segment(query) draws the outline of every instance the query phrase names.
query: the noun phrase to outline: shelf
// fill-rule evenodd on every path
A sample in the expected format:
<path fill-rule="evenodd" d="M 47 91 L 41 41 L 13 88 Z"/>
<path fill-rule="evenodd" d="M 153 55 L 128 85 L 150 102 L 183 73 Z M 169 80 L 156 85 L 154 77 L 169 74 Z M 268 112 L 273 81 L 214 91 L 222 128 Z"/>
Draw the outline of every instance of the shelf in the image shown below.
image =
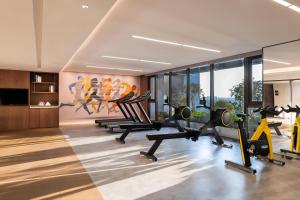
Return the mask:
<path fill-rule="evenodd" d="M 58 92 L 31 92 L 34 94 L 56 94 Z"/>
<path fill-rule="evenodd" d="M 45 106 L 31 105 L 30 104 L 30 108 L 33 109 L 52 109 L 59 108 L 59 106 L 57 105 Z"/>
<path fill-rule="evenodd" d="M 53 82 L 31 82 L 34 84 L 51 84 L 55 85 L 57 83 Z"/>

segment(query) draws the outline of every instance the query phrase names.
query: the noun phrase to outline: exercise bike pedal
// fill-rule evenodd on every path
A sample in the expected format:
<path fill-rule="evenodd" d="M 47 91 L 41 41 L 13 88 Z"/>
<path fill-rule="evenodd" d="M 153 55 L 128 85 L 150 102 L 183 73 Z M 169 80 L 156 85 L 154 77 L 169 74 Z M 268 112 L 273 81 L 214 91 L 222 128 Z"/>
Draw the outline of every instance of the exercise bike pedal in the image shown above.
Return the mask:
<path fill-rule="evenodd" d="M 256 174 L 257 171 L 255 171 L 257 170 L 250 167 L 247 167 L 245 166 L 231 161 L 225 160 L 225 165 L 227 166 L 234 167 L 243 171 L 253 174 L 253 175 Z"/>
<path fill-rule="evenodd" d="M 158 160 L 157 157 L 153 156 L 155 155 L 150 155 L 146 152 L 142 151 L 141 150 L 140 155 L 146 156 L 149 160 L 150 159 L 155 162 Z"/>
<path fill-rule="evenodd" d="M 212 141 L 212 144 L 225 148 L 227 148 L 232 149 L 233 145 L 231 144 L 224 144 L 226 143 L 220 144 L 214 141 Z"/>
<path fill-rule="evenodd" d="M 125 144 L 125 141 L 120 138 L 115 138 L 115 140 L 121 144 Z"/>

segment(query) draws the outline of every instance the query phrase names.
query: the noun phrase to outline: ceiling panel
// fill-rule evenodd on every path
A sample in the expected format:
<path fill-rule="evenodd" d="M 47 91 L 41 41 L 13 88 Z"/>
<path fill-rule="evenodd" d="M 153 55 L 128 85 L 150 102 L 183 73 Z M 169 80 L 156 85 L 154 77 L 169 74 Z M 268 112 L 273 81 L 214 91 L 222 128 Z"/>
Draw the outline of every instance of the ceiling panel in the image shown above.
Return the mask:
<path fill-rule="evenodd" d="M 145 74 L 166 69 L 229 56 L 242 53 L 258 50 L 265 46 L 294 39 L 300 38 L 300 14 L 287 8 L 281 6 L 270 0 L 253 0 L 249 1 L 231 0 L 222 1 L 216 0 L 166 0 L 162 1 L 144 0 L 120 0 L 112 11 L 107 19 L 98 30 L 95 36 L 86 47 L 82 49 L 66 67 L 66 69 L 71 70 L 76 67 L 76 70 L 91 70 L 84 67 L 87 65 L 93 65 L 103 67 L 120 67 L 143 70 L 143 72 L 132 72 L 132 74 Z M 152 42 L 134 39 L 130 36 L 134 34 L 164 40 L 177 42 L 192 45 L 221 50 L 221 53 L 215 53 Z M 119 61 L 100 57 L 103 55 L 107 55 L 167 62 L 173 63 L 171 66 L 167 65 L 151 64 L 125 60 Z M 112 73 L 124 73 L 121 71 L 112 70 Z M 300 5 L 300 0 L 294 1 Z"/>
<path fill-rule="evenodd" d="M 0 68 L 18 69 L 22 69 L 35 68 L 37 60 L 36 60 L 35 37 L 35 33 L 33 17 L 33 4 L 32 0 L 8 0 L 6 1 L 1 1 L 0 12 L 0 25 L 1 29 L 0 34 Z"/>

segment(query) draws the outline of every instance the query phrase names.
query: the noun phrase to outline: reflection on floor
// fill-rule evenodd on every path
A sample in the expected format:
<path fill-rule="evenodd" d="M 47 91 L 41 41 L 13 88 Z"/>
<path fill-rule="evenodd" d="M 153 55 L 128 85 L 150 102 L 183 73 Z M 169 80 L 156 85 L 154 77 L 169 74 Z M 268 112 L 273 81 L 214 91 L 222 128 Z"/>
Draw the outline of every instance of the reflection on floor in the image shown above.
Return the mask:
<path fill-rule="evenodd" d="M 287 137 L 290 137 L 291 135 L 293 122 L 289 119 L 287 119 L 280 117 L 269 117 L 268 120 L 268 122 L 279 122 L 283 123 L 277 128 L 280 130 L 281 134 Z M 272 133 L 274 133 L 274 135 L 276 135 L 276 131 L 275 133 L 274 129 L 271 129 Z"/>
<path fill-rule="evenodd" d="M 48 199 L 79 199 L 77 200 L 87 199 L 91 200 L 102 199 L 89 176 L 81 165 L 73 151 L 64 138 L 59 129 L 42 129 L 38 130 L 34 130 L 11 132 L 1 132 L 0 137 L 0 200 L 7 200 Z"/>
<path fill-rule="evenodd" d="M 277 199 L 298 200 L 300 195 L 300 162 L 296 160 L 286 161 L 286 166 L 281 167 L 253 159 L 253 167 L 257 169 L 258 173 L 256 176 L 241 172 L 235 169 L 224 167 L 224 160 L 226 159 L 241 162 L 240 149 L 239 144 L 234 144 L 233 149 L 225 149 L 219 148 L 211 144 L 210 139 L 203 137 L 197 143 L 183 139 L 164 141 L 157 154 L 159 161 L 154 163 L 139 155 L 139 151 L 146 150 L 153 143 L 145 140 L 145 133 L 140 132 L 129 135 L 127 144 L 123 145 L 117 143 L 114 139 L 116 135 L 108 134 L 102 129 L 96 127 L 86 126 L 74 126 L 70 127 L 63 127 L 62 131 L 74 150 L 83 165 L 90 175 L 105 200 L 130 200 L 134 199 L 145 200 L 161 199 L 166 200 L 182 199 L 193 200 L 205 199 L 206 200 L 236 200 L 259 199 L 272 200 Z M 274 136 L 274 145 L 277 152 L 281 147 L 288 148 L 288 142 L 285 138 Z M 164 129 L 161 132 L 176 132 L 176 130 Z M 147 133 L 158 133 L 155 131 L 150 131 Z"/>

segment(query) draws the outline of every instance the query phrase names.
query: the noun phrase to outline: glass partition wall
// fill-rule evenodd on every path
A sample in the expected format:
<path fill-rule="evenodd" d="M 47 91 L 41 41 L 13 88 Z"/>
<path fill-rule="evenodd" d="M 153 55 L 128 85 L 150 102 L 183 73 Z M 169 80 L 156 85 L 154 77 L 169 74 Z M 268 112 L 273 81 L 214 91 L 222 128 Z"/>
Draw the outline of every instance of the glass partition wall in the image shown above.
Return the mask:
<path fill-rule="evenodd" d="M 300 48 L 300 40 L 296 40 L 294 41 L 288 42 L 263 48 L 263 73 L 264 97 L 263 99 L 264 105 L 283 107 L 287 107 L 287 105 L 294 106 L 300 106 Z M 277 127 L 282 135 L 291 136 L 292 130 L 292 126 L 295 120 L 295 113 L 289 113 L 283 112 L 278 116 L 272 116 L 267 119 L 271 122 L 276 122 L 281 125 Z"/>
<path fill-rule="evenodd" d="M 213 64 L 201 66 L 193 65 L 193 67 L 182 70 L 165 73 L 157 74 L 155 84 L 156 88 L 155 95 L 156 108 L 151 109 L 156 111 L 156 120 L 162 121 L 172 115 L 174 111 L 169 105 L 176 106 L 189 106 L 192 110 L 192 118 L 188 121 L 187 125 L 195 127 L 199 124 L 206 122 L 210 119 L 210 110 L 203 107 L 205 101 L 206 106 L 215 108 L 226 108 L 235 113 L 251 113 L 256 108 L 262 105 L 263 94 L 262 73 L 262 56 L 258 55 Z M 255 116 L 247 121 L 249 122 L 246 126 L 253 127 L 257 125 L 259 117 Z"/>

